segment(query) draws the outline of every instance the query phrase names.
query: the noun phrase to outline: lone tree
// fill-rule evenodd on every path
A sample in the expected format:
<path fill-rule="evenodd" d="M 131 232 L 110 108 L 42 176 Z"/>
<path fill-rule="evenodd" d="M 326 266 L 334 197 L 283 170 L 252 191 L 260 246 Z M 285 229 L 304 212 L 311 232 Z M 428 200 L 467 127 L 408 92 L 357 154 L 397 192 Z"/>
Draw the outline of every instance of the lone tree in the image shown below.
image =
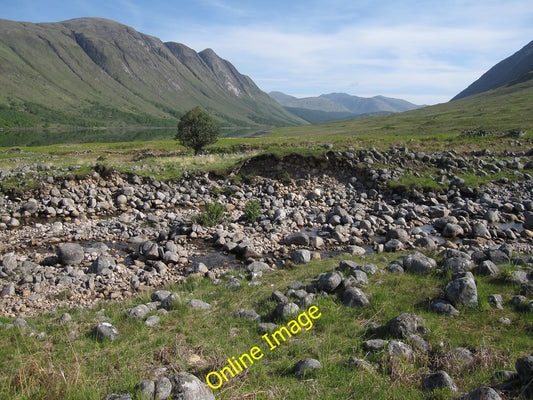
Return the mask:
<path fill-rule="evenodd" d="M 209 114 L 197 106 L 183 114 L 178 125 L 178 131 L 175 137 L 184 146 L 193 149 L 196 155 L 206 146 L 216 142 L 220 134 L 220 128 Z"/>

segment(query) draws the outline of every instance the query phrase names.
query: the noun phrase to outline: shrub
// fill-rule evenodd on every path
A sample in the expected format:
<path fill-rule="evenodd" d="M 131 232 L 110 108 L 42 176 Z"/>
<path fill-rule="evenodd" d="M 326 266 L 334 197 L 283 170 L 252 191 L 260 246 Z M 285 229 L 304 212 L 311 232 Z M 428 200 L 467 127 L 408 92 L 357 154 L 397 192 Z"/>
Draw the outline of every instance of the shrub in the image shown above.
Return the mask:
<path fill-rule="evenodd" d="M 260 204 L 256 201 L 255 200 L 251 200 L 246 204 L 245 209 L 245 215 L 249 222 L 255 223 L 257 219 L 261 212 L 261 208 Z"/>
<path fill-rule="evenodd" d="M 203 213 L 196 217 L 196 221 L 203 226 L 214 226 L 220 223 L 224 220 L 226 208 L 218 202 L 214 203 L 209 203 L 207 204 Z"/>

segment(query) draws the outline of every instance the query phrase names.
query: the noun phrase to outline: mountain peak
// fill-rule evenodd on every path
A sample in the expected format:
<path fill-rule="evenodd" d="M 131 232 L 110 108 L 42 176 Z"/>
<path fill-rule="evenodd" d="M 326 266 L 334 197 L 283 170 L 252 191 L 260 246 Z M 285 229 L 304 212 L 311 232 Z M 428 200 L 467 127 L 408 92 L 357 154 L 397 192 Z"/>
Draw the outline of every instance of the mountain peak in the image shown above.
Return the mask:
<path fill-rule="evenodd" d="M 482 76 L 453 98 L 450 100 L 452 101 L 500 87 L 505 85 L 510 84 L 514 81 L 520 81 L 524 76 L 533 71 L 533 41 L 532 41 L 511 56 L 498 63 L 487 71 Z"/>

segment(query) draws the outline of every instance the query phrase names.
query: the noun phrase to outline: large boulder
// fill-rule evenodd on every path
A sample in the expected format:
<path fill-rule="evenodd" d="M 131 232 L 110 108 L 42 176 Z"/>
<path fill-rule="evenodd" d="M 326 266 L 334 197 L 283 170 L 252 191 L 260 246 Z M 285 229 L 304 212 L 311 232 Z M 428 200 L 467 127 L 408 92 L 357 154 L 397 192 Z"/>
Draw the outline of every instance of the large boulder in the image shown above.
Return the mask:
<path fill-rule="evenodd" d="M 448 300 L 455 305 L 462 305 L 468 307 L 474 307 L 478 305 L 477 287 L 473 276 L 470 272 L 466 272 L 456 279 L 448 283 L 445 290 L 446 298 Z"/>
<path fill-rule="evenodd" d="M 84 252 L 83 248 L 80 244 L 74 243 L 66 243 L 58 247 L 57 252 L 58 257 L 59 261 L 62 265 L 76 265 L 80 264 L 83 260 L 84 256 Z"/>
<path fill-rule="evenodd" d="M 437 263 L 434 259 L 430 258 L 419 252 L 415 252 L 408 255 L 403 261 L 403 265 L 404 269 L 410 272 L 417 273 L 425 274 L 437 267 Z"/>

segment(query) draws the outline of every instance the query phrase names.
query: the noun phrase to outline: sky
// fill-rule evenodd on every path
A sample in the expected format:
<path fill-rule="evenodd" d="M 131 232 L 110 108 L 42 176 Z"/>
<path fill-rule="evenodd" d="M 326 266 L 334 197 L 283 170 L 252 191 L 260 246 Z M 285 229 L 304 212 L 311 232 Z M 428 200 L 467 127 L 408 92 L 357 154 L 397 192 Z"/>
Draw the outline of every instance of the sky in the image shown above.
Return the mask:
<path fill-rule="evenodd" d="M 533 6 L 530 0 L 326 0 L 35 0 L 0 0 L 0 19 L 33 22 L 56 22 L 79 17 L 98 17 L 111 19 L 130 26 L 143 33 L 158 37 L 162 40 L 182 43 L 197 51 L 211 48 L 221 57 L 231 62 L 240 73 L 247 75 L 265 92 L 278 91 L 298 97 L 303 97 L 338 92 L 365 97 L 380 95 L 404 99 L 417 104 L 434 104 L 448 101 L 494 65 L 519 50 L 533 40 Z"/>

